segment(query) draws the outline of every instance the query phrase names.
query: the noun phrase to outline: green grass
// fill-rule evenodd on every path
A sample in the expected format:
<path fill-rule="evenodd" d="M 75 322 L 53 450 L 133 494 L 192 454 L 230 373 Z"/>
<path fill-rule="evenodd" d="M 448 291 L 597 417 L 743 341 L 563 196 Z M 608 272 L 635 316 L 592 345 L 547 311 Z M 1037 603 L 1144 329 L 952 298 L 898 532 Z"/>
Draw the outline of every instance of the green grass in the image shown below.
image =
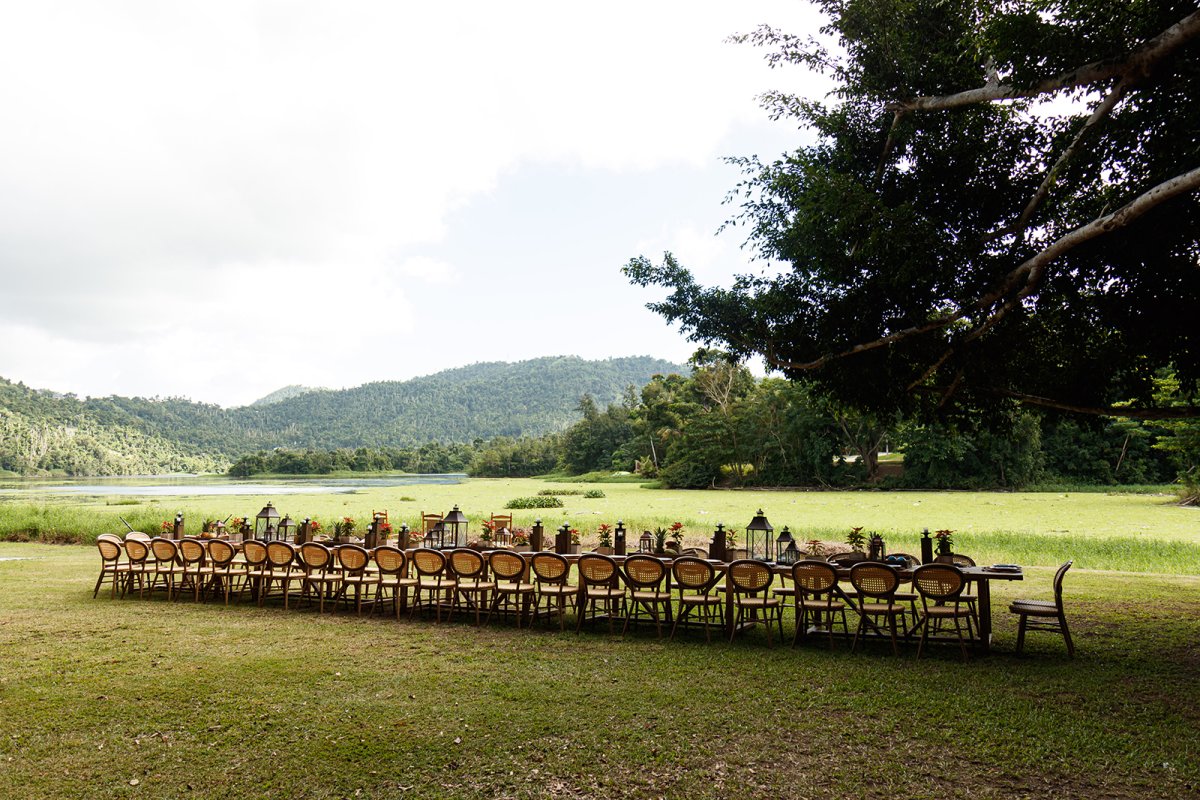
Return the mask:
<path fill-rule="evenodd" d="M 563 495 L 564 508 L 515 511 L 514 524 L 530 525 L 539 517 L 549 531 L 566 522 L 582 531 L 584 544 L 595 542 L 597 525 L 622 520 L 633 534 L 679 521 L 686 527 L 685 546 L 703 546 L 718 521 L 741 530 L 760 507 L 779 530 L 786 524 L 801 542 L 811 537 L 840 542 L 852 525 L 883 533 L 891 551 L 919 553 L 920 530 L 955 529 L 957 549 L 987 563 L 1010 562 L 1050 567 L 1072 556 L 1082 568 L 1200 575 L 1200 508 L 1178 506 L 1170 495 L 1064 492 L 1041 493 L 721 490 L 695 491 L 649 489 L 630 483 L 604 484 L 605 498 Z M 298 520 L 310 515 L 328 525 L 345 514 L 365 521 L 375 509 L 388 509 L 393 526 L 403 521 L 416 528 L 422 511 L 446 511 L 458 503 L 478 533 L 480 521 L 502 511 L 513 498 L 535 496 L 543 489 L 587 491 L 594 483 L 550 483 L 543 479 L 473 479 L 459 485 L 416 485 L 364 489 L 351 494 L 310 494 L 279 496 L 153 497 L 134 505 L 112 505 L 114 498 L 68 498 L 30 493 L 0 499 L 0 539 L 55 541 L 92 541 L 100 532 L 124 532 L 118 514 L 151 534 L 178 511 L 185 512 L 188 532 L 197 532 L 205 517 L 252 516 L 269 500 Z"/>
<path fill-rule="evenodd" d="M 1003 608 L 1008 597 L 1050 595 L 1051 570 L 1031 569 L 1024 583 L 996 583 L 997 653 L 959 663 L 956 648 L 939 648 L 918 663 L 910 646 L 898 660 L 881 646 L 856 654 L 814 646 L 768 649 L 758 630 L 733 643 L 705 644 L 702 635 L 659 643 L 650 629 L 622 640 L 604 632 L 574 633 L 360 618 L 270 607 L 90 597 L 98 560 L 92 548 L 0 543 L 0 567 L 0 766 L 0 798 L 490 797 L 853 797 L 880 798 L 1030 797 L 1193 798 L 1200 786 L 1200 713 L 1194 703 L 1200 659 L 1200 578 L 1078 570 L 1069 573 L 1065 588 L 1079 656 L 1067 661 L 1061 638 L 1031 633 L 1025 658 L 1011 655 L 1015 627 Z"/>

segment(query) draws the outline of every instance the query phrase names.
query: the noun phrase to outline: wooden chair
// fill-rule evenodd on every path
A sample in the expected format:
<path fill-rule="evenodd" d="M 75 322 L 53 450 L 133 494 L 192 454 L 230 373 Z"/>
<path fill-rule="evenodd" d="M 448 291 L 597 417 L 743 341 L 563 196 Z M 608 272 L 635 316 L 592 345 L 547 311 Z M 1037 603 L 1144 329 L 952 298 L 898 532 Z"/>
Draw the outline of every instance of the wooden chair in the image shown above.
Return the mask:
<path fill-rule="evenodd" d="M 536 586 L 525 580 L 527 569 L 526 561 L 520 556 L 503 550 L 496 550 L 489 554 L 488 560 L 490 572 L 495 582 L 495 588 L 491 605 L 489 609 L 489 616 L 496 611 L 507 612 L 514 603 L 518 630 L 530 606 L 530 601 L 535 598 Z"/>
<path fill-rule="evenodd" d="M 208 548 L 208 556 L 211 570 L 210 585 L 212 589 L 223 593 L 225 605 L 228 605 L 234 585 L 238 578 L 245 580 L 245 572 L 235 568 L 235 560 L 237 552 L 233 545 L 226 541 L 215 539 L 210 542 Z"/>
<path fill-rule="evenodd" d="M 436 526 L 442 522 L 443 518 L 443 514 L 432 513 L 428 514 L 421 512 L 422 526 L 421 534 L 429 534 Z"/>
<path fill-rule="evenodd" d="M 280 541 L 271 541 L 266 544 L 266 559 L 262 576 L 262 582 L 258 599 L 260 607 L 270 595 L 273 588 L 283 595 L 285 610 L 289 607 L 292 584 L 297 583 L 301 585 L 302 591 L 305 583 L 306 570 L 297 565 L 297 551 L 291 543 Z"/>
<path fill-rule="evenodd" d="M 344 599 L 348 604 L 348 589 L 354 588 L 356 614 L 361 616 L 364 588 L 368 596 L 368 603 L 374 603 L 374 599 L 371 595 L 371 588 L 376 586 L 380 580 L 380 574 L 369 570 L 371 563 L 371 555 L 365 548 L 355 545 L 342 545 L 336 550 L 337 562 L 340 568 L 340 585 L 335 600 Z M 374 594 L 378 596 L 378 588 Z"/>
<path fill-rule="evenodd" d="M 131 531 L 125 535 L 125 540 L 127 541 L 131 540 L 138 541 L 148 544 L 154 537 L 146 533 L 138 531 Z"/>
<path fill-rule="evenodd" d="M 711 641 L 710 628 L 713 618 L 712 609 L 716 608 L 720 617 L 720 624 L 723 628 L 725 621 L 724 611 L 725 599 L 713 593 L 718 577 L 712 565 L 699 557 L 682 556 L 673 561 L 672 574 L 675 586 L 678 591 L 677 599 L 679 604 L 679 609 L 671 629 L 669 640 L 672 640 L 680 623 L 699 608 L 707 643 Z"/>
<path fill-rule="evenodd" d="M 730 639 L 731 643 L 737 634 L 739 627 L 746 621 L 746 612 L 750 611 L 751 619 L 754 623 L 763 622 L 766 627 L 768 646 L 773 647 L 771 628 L 772 616 L 778 622 L 780 640 L 783 638 L 782 617 L 782 603 L 780 599 L 768 593 L 774 576 L 770 569 L 762 562 L 748 559 L 740 559 L 731 563 L 728 568 L 729 589 L 733 594 L 733 602 L 737 612 Z"/>
<path fill-rule="evenodd" d="M 626 593 L 625 588 L 622 584 L 620 570 L 615 560 L 608 556 L 592 553 L 588 553 L 581 556 L 578 563 L 580 586 L 580 605 L 577 609 L 577 621 L 576 632 L 579 633 L 590 611 L 591 617 L 594 621 L 601 612 L 597 610 L 597 604 L 603 604 L 603 612 L 607 615 L 609 622 L 610 634 L 615 633 L 614 620 L 614 613 L 627 614 Z"/>
<path fill-rule="evenodd" d="M 333 551 L 325 545 L 317 542 L 304 542 L 298 549 L 299 560 L 302 564 L 301 581 L 301 600 L 311 603 L 314 592 L 318 603 L 318 613 L 323 613 L 324 602 L 327 597 L 333 600 L 335 605 L 340 592 L 343 575 L 335 568 L 335 559 Z"/>
<path fill-rule="evenodd" d="M 430 548 L 419 548 L 412 554 L 411 561 L 417 573 L 417 583 L 414 589 L 414 601 L 410 609 L 410 618 L 420 606 L 427 608 L 431 603 L 435 611 L 435 619 L 439 624 L 441 620 L 441 610 L 444 594 L 450 603 L 447 619 L 449 623 L 453 610 L 453 598 L 457 583 L 448 573 L 448 562 L 445 554 L 438 550 Z M 422 594 L 427 595 L 428 601 L 422 605 Z"/>
<path fill-rule="evenodd" d="M 102 534 L 97 537 L 96 544 L 102 561 L 101 570 L 94 588 L 93 598 L 97 597 L 99 589 L 106 579 L 111 583 L 111 598 L 115 599 L 118 583 L 128 575 L 129 569 L 129 562 L 121 563 L 121 558 L 124 553 L 120 537 L 110 534 Z"/>
<path fill-rule="evenodd" d="M 796 591 L 793 598 L 796 626 L 792 647 L 796 646 L 800 639 L 807 636 L 810 624 L 819 628 L 823 627 L 827 631 L 830 650 L 834 648 L 833 629 L 835 615 L 840 615 L 844 632 L 848 635 L 848 626 L 846 620 L 846 605 L 835 596 L 838 580 L 836 570 L 827 562 L 809 559 L 798 562 L 792 566 L 792 577 Z"/>
<path fill-rule="evenodd" d="M 213 576 L 213 569 L 206 564 L 207 554 L 203 543 L 196 539 L 186 538 L 178 542 L 179 556 L 182 563 L 182 578 L 179 585 L 180 593 L 187 587 L 191 588 L 195 602 L 199 602 L 201 598 L 201 593 Z"/>
<path fill-rule="evenodd" d="M 570 564 L 561 554 L 547 552 L 540 552 L 533 555 L 530 562 L 530 568 L 534 575 L 537 589 L 537 598 L 534 609 L 535 617 L 545 600 L 547 616 L 556 612 L 560 622 L 560 630 L 565 630 L 565 613 L 568 602 L 578 610 L 578 587 L 568 583 Z"/>
<path fill-rule="evenodd" d="M 379 571 L 379 579 L 376 585 L 376 603 L 371 612 L 382 605 L 386 590 L 390 590 L 395 618 L 399 620 L 401 608 L 407 606 L 407 591 L 417 585 L 417 579 L 408 576 L 406 552 L 396 547 L 384 545 L 375 549 L 373 556 Z"/>
<path fill-rule="evenodd" d="M 874 562 L 861 562 L 851 566 L 850 577 L 851 583 L 860 599 L 858 606 L 859 622 L 852 644 L 852 652 L 856 650 L 860 635 L 869 628 L 882 635 L 883 631 L 876 622 L 881 617 L 887 620 L 894 655 L 898 655 L 897 634 L 897 619 L 903 619 L 907 609 L 896 601 L 896 594 L 900 579 L 895 568 L 886 564 Z"/>
<path fill-rule="evenodd" d="M 122 588 L 121 596 L 123 599 L 127 591 L 131 591 L 135 580 L 138 584 L 139 598 L 143 597 L 146 576 L 150 573 L 152 568 L 149 562 L 150 550 L 148 542 L 137 538 L 131 539 L 127 537 L 124 541 L 124 548 L 128 564 L 128 570 Z"/>
<path fill-rule="evenodd" d="M 1026 630 L 1045 630 L 1059 633 L 1064 637 L 1069 657 L 1073 658 L 1074 647 L 1065 615 L 1062 596 L 1062 587 L 1064 576 L 1074 563 L 1071 559 L 1058 568 L 1053 582 L 1054 594 L 1054 601 L 1031 600 L 1019 599 L 1010 604 L 1009 611 L 1020 616 L 1016 649 L 1017 654 L 1022 653 Z"/>
<path fill-rule="evenodd" d="M 919 660 L 927 640 L 932 620 L 953 621 L 963 660 L 968 658 L 960 620 L 966 620 L 970 630 L 971 610 L 962 599 L 962 593 L 965 586 L 965 580 L 960 568 L 952 564 L 934 564 L 919 566 L 913 573 L 913 584 L 920 596 L 922 606 L 917 626 L 922 630 L 917 655 Z"/>
<path fill-rule="evenodd" d="M 252 540 L 242 543 L 242 560 L 241 565 L 244 572 L 244 579 L 241 592 L 249 589 L 252 598 L 257 602 L 262 593 L 266 576 L 270 569 L 268 563 L 266 545 L 259 541 Z"/>
<path fill-rule="evenodd" d="M 964 588 L 961 597 L 962 601 L 966 603 L 971 612 L 971 616 L 968 620 L 969 630 L 972 624 L 977 631 L 979 624 L 977 606 L 978 596 L 972 589 L 973 580 L 968 576 L 964 576 Z M 953 553 L 945 555 L 935 556 L 934 563 L 946 563 L 955 565 L 959 567 L 973 567 L 977 566 L 974 559 L 962 554 Z"/>
<path fill-rule="evenodd" d="M 451 551 L 449 558 L 451 568 L 455 577 L 454 603 L 458 608 L 460 599 L 464 601 L 466 610 L 474 610 L 476 627 L 480 626 L 481 610 L 486 607 L 490 613 L 489 593 L 495 589 L 495 583 L 487 579 L 487 562 L 477 550 L 463 548 Z"/>
<path fill-rule="evenodd" d="M 150 540 L 150 548 L 154 561 L 150 585 L 148 589 L 151 596 L 158 586 L 161 578 L 163 588 L 166 592 L 168 600 L 172 599 L 175 590 L 176 580 L 182 577 L 184 568 L 179 562 L 179 548 L 175 541 L 158 537 Z"/>
<path fill-rule="evenodd" d="M 631 613 L 627 614 L 622 631 L 622 637 L 627 633 L 631 620 L 636 624 L 642 610 L 646 611 L 655 621 L 657 637 L 661 639 L 663 615 L 668 624 L 672 624 L 672 594 L 664 588 L 669 571 L 660 559 L 645 555 L 631 555 L 624 562 L 625 581 L 631 590 L 630 597 L 632 604 Z"/>

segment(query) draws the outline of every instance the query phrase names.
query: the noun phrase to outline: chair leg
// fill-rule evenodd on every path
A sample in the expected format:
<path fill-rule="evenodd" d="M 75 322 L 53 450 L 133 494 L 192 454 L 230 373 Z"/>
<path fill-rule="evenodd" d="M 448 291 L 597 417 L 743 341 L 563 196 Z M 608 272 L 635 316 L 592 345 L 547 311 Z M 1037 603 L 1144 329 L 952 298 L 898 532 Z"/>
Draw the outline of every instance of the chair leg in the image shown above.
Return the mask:
<path fill-rule="evenodd" d="M 1021 613 L 1018 629 L 1017 641 L 1015 650 L 1016 654 L 1022 654 L 1026 628 L 1027 616 Z"/>
<path fill-rule="evenodd" d="M 1069 658 L 1074 658 L 1074 647 L 1072 638 L 1065 618 L 1065 614 L 1059 613 L 1059 622 L 1066 644 Z"/>

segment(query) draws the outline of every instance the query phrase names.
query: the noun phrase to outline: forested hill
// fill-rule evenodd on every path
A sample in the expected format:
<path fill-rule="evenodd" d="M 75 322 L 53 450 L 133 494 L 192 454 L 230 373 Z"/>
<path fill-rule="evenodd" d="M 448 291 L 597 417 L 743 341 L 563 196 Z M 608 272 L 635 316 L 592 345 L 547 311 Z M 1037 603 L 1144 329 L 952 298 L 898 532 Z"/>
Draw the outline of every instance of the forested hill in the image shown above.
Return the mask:
<path fill-rule="evenodd" d="M 25 474 L 59 471 L 80 475 L 121 474 L 212 469 L 248 452 L 276 448 L 406 447 L 432 441 L 463 442 L 500 436 L 534 436 L 563 428 L 579 419 L 578 405 L 581 394 L 590 393 L 601 407 L 619 400 L 627 386 L 643 386 L 653 374 L 683 371 L 678 365 L 645 356 L 592 361 L 575 357 L 551 357 L 512 363 L 480 363 L 402 382 L 378 382 L 343 390 L 310 390 L 268 403 L 228 409 L 178 398 L 156 399 L 113 397 L 84 399 L 33 389 L 0 379 L 0 469 Z"/>

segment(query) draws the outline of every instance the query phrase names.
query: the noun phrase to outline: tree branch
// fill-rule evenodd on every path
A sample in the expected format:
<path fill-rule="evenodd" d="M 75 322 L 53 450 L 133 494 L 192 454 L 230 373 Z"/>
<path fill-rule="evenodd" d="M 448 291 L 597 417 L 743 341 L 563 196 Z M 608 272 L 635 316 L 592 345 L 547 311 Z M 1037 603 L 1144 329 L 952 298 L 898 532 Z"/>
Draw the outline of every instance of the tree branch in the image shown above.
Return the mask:
<path fill-rule="evenodd" d="M 1177 196 L 1200 188 L 1200 167 L 1159 184 L 1120 208 L 1066 234 L 1010 272 L 994 290 L 969 304 L 962 304 L 955 310 L 938 316 L 927 322 L 806 362 L 781 361 L 771 353 L 765 354 L 769 365 L 779 369 L 808 370 L 820 368 L 835 360 L 890 345 L 915 336 L 945 328 L 973 313 L 992 307 L 1003 298 L 1008 297 L 1005 303 L 991 313 L 981 324 L 981 329 L 967 334 L 973 339 L 989 328 L 1019 302 L 1030 295 L 1042 281 L 1048 264 L 1075 247 L 1098 236 L 1123 227 L 1157 206 Z M 1010 296 L 1019 286 L 1021 290 L 1014 296 Z"/>
<path fill-rule="evenodd" d="M 1123 406 L 1110 406 L 1104 407 L 1084 406 L 1039 396 L 1001 389 L 980 389 L 975 386 L 976 390 L 1012 398 L 1026 405 L 1097 416 L 1105 416 L 1149 420 L 1160 420 L 1183 419 L 1200 417 L 1200 406 L 1177 406 L 1153 408 L 1139 408 Z"/>
<path fill-rule="evenodd" d="M 1046 79 L 1026 88 L 1020 88 L 1010 83 L 985 86 L 949 95 L 919 97 L 890 104 L 888 110 L 904 113 L 933 110 L 944 110 L 987 102 L 1028 98 L 1061 90 L 1089 85 L 1117 78 L 1127 79 L 1148 74 L 1155 65 L 1195 38 L 1200 35 L 1200 10 L 1189 15 L 1139 46 L 1124 57 L 1107 59 L 1091 63 Z"/>

